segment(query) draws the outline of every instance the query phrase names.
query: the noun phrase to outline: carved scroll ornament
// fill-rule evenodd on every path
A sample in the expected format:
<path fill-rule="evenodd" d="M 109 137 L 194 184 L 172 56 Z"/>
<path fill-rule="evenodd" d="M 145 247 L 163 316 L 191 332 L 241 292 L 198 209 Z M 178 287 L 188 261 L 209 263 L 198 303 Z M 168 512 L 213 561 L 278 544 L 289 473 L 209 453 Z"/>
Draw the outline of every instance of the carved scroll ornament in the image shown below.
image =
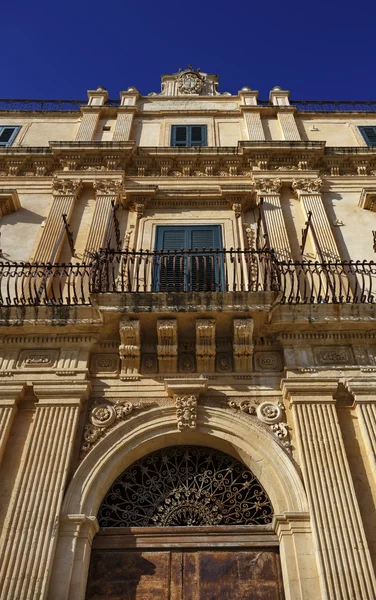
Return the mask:
<path fill-rule="evenodd" d="M 260 422 L 269 428 L 287 452 L 291 454 L 291 442 L 289 439 L 289 428 L 286 422 L 282 421 L 283 417 L 283 404 L 279 402 L 277 403 L 269 401 L 265 401 L 261 403 L 255 399 L 244 399 L 238 404 L 234 401 L 229 401 L 229 406 L 257 418 L 259 422 Z"/>

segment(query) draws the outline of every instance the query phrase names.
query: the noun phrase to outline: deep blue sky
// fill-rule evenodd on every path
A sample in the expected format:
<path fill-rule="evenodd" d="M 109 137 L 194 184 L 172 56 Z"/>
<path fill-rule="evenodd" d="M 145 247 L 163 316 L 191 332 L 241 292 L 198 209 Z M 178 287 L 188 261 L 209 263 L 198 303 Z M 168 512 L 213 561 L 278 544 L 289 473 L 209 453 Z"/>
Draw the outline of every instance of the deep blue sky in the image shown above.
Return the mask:
<path fill-rule="evenodd" d="M 376 38 L 375 34 L 376 0 L 360 0 L 356 2 L 325 0 L 306 2 L 266 0 L 236 2 L 207 0 L 174 1 L 170 0 L 111 0 L 106 2 L 95 0 L 57 0 L 14 1 L 4 0 L 1 11 L 1 98 L 86 99 L 86 90 L 102 85 L 108 89 L 111 98 L 117 99 L 120 91 L 134 84 L 144 95 L 152 91 L 160 92 L 160 74 L 174 72 L 190 63 L 204 72 L 218 73 L 220 80 L 220 91 L 236 93 L 244 84 L 260 91 L 260 98 L 266 98 L 275 84 L 291 90 L 292 99 L 376 99 Z"/>

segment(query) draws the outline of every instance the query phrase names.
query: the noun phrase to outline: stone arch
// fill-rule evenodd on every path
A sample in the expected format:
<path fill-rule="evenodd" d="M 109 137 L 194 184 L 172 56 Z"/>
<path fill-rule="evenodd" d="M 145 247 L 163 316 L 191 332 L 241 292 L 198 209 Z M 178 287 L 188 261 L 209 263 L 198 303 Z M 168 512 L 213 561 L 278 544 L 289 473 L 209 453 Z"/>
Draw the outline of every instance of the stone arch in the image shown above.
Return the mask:
<path fill-rule="evenodd" d="M 254 474 L 267 492 L 272 502 L 275 513 L 273 524 L 281 542 L 281 557 L 284 576 L 286 600 L 306 597 L 296 571 L 299 559 L 296 545 L 291 533 L 291 520 L 301 522 L 300 531 L 306 537 L 312 559 L 309 588 L 311 593 L 316 570 L 306 495 L 296 466 L 271 433 L 258 426 L 245 414 L 231 412 L 227 407 L 199 406 L 197 430 L 181 432 L 176 429 L 176 412 L 173 406 L 164 406 L 141 412 L 112 430 L 92 449 L 79 466 L 73 477 L 65 495 L 60 520 L 59 532 L 49 596 L 50 600 L 84 600 L 90 555 L 91 541 L 98 528 L 96 517 L 101 501 L 112 483 L 127 467 L 146 454 L 167 446 L 180 445 L 201 445 L 224 451 L 245 464 Z M 281 527 L 289 531 L 288 553 L 293 555 L 289 561 L 284 562 L 283 556 Z M 294 568 L 294 578 L 290 572 Z M 321 597 L 317 588 L 317 598 Z"/>

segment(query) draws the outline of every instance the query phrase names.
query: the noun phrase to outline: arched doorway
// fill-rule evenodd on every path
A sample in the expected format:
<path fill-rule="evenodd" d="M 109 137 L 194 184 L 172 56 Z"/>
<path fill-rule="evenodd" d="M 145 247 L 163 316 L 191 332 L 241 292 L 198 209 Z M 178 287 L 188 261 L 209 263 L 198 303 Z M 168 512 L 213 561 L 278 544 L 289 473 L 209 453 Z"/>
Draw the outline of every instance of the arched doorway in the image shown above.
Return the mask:
<path fill-rule="evenodd" d="M 160 449 L 143 457 L 128 467 L 115 481 L 105 495 L 97 516 L 100 529 L 93 542 L 86 600 L 133 600 L 211 600 L 216 597 L 241 600 L 282 600 L 283 592 L 279 555 L 278 540 L 271 527 L 273 506 L 266 492 L 254 474 L 237 459 L 221 451 L 202 446 L 180 445 Z"/>

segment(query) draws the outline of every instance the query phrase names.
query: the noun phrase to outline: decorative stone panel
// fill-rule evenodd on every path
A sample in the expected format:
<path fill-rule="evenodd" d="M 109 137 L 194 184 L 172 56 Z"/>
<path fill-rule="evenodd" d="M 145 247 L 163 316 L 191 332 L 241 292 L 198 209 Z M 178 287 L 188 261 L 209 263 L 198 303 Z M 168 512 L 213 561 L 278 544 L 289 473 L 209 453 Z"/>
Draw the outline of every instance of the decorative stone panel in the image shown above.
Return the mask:
<path fill-rule="evenodd" d="M 90 366 L 90 370 L 92 374 L 116 374 L 119 370 L 119 364 L 120 360 L 118 354 L 101 353 L 99 354 L 93 354 L 91 358 Z"/>
<path fill-rule="evenodd" d="M 271 371 L 280 372 L 283 368 L 281 356 L 279 352 L 255 352 L 255 370 L 259 372 L 267 371 Z"/>
<path fill-rule="evenodd" d="M 18 361 L 17 367 L 25 369 L 36 369 L 34 368 L 43 369 L 47 368 L 49 369 L 55 367 L 57 362 L 59 351 L 55 350 L 35 349 L 37 350 L 25 350 L 21 352 Z"/>
<path fill-rule="evenodd" d="M 327 346 L 325 347 L 317 347 L 313 349 L 314 357 L 316 365 L 320 366 L 343 365 L 350 365 L 354 364 L 354 360 L 352 351 L 350 347 L 344 346 Z"/>

